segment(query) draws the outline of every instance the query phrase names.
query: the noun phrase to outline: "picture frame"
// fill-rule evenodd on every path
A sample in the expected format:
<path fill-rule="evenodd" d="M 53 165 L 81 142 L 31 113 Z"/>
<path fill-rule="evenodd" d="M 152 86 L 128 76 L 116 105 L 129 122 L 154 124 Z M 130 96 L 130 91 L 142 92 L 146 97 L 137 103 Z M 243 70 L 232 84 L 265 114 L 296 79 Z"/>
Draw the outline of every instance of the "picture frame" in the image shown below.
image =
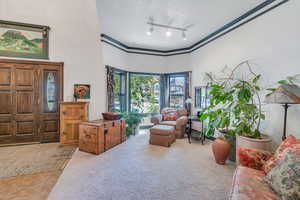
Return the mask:
<path fill-rule="evenodd" d="M 11 57 L 25 58 L 38 59 L 49 59 L 49 33 L 50 27 L 48 26 L 30 24 L 15 22 L 0 20 L 0 56 Z"/>
<path fill-rule="evenodd" d="M 75 100 L 82 99 L 86 99 L 84 100 L 90 99 L 91 95 L 90 89 L 90 85 L 88 84 L 75 84 L 74 87 L 74 96 Z"/>

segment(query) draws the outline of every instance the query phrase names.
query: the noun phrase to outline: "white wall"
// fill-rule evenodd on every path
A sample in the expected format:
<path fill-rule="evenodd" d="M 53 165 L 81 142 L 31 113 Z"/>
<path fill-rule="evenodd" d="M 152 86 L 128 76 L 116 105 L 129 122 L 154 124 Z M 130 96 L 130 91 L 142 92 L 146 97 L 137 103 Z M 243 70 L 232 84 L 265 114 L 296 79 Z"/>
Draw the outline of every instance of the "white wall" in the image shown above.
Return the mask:
<path fill-rule="evenodd" d="M 62 61 L 65 63 L 64 80 L 64 96 L 65 100 L 69 100 L 73 92 L 73 84 L 78 83 L 82 83 L 91 84 L 91 93 L 90 116 L 91 119 L 99 118 L 105 109 L 105 101 L 106 97 L 105 84 L 105 74 L 102 56 L 102 44 L 99 40 L 100 33 L 97 13 L 96 8 L 96 0 L 20 0 L 0 0 L 0 19 L 5 20 L 51 26 L 50 37 L 50 61 Z"/>
<path fill-rule="evenodd" d="M 191 54 L 191 64 L 193 67 L 193 86 L 197 86 L 202 85 L 202 76 L 203 72 L 215 72 L 221 69 L 226 65 L 233 67 L 242 61 L 249 60 L 254 64 L 255 71 L 262 74 L 264 79 L 263 83 L 265 86 L 285 78 L 287 76 L 300 73 L 300 42 L 299 38 L 300 32 L 300 28 L 298 21 L 300 18 L 300 1 L 291 1 L 264 15 L 228 34 L 220 38 Z M 273 137 L 278 144 L 282 135 L 283 121 L 283 108 L 279 105 L 264 105 L 267 118 L 263 125 L 263 131 Z M 300 106 L 296 105 L 289 108 L 288 119 L 288 133 L 296 136 L 300 139 Z"/>
<path fill-rule="evenodd" d="M 186 71 L 191 68 L 190 63 L 190 56 L 189 54 L 170 56 L 157 56 L 138 54 L 127 53 L 112 46 L 108 44 L 103 43 L 104 64 L 114 67 L 123 69 L 128 71 L 137 72 L 161 73 L 178 72 Z"/>

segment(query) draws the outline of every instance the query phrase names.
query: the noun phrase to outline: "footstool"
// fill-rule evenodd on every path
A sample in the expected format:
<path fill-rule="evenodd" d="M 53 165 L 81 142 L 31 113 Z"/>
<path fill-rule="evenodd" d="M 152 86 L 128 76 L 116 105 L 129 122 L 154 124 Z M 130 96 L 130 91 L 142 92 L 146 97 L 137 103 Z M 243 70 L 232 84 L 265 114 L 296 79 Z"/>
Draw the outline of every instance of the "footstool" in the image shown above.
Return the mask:
<path fill-rule="evenodd" d="M 154 127 L 150 128 L 150 138 L 149 143 L 153 145 L 158 145 L 168 147 L 170 147 L 173 142 L 175 142 L 176 139 L 175 135 L 174 128 L 173 126 L 161 125 L 155 125 Z"/>

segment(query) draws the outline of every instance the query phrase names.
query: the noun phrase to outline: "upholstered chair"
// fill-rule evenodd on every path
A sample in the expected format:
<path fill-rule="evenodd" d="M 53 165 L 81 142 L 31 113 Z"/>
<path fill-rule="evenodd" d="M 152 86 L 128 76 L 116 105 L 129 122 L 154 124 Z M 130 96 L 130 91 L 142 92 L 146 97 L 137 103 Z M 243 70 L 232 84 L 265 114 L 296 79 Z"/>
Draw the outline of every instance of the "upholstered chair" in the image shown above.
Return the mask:
<path fill-rule="evenodd" d="M 188 121 L 187 114 L 187 110 L 185 109 L 178 109 L 168 108 L 164 108 L 161 113 L 161 114 L 154 116 L 151 118 L 151 122 L 155 125 L 159 124 L 161 125 L 165 125 L 172 126 L 175 128 L 175 132 L 176 138 L 183 138 L 185 133 L 187 121 Z"/>

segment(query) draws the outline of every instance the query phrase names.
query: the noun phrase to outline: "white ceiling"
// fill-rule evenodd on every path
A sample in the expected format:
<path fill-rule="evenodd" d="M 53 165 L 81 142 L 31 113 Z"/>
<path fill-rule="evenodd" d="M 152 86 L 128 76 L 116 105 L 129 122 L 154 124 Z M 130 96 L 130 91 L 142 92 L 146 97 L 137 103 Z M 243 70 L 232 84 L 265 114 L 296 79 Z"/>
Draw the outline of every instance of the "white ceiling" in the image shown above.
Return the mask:
<path fill-rule="evenodd" d="M 148 48 L 160 50 L 167 50 L 181 48 L 190 46 L 214 31 L 265 1 L 266 0 L 97 0 L 97 6 L 98 8 L 102 32 L 119 41 L 129 46 L 135 47 Z M 147 36 L 146 31 L 150 28 L 146 23 L 150 17 L 153 17 L 155 23 L 167 24 L 172 21 L 172 26 L 183 27 L 194 23 L 187 33 L 187 39 L 185 42 L 181 36 L 182 32 L 173 32 L 172 36 L 168 38 L 165 35 L 165 30 L 156 28 L 151 36 Z"/>

